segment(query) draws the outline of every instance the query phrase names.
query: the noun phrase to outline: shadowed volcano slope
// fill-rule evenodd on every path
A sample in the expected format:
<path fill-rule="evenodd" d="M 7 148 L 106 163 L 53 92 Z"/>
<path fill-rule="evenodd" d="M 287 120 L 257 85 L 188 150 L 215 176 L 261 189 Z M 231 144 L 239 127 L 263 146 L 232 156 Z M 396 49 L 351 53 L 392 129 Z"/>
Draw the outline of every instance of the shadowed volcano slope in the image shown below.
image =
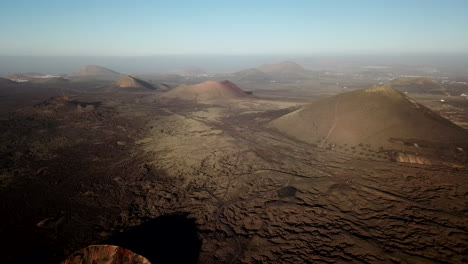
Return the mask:
<path fill-rule="evenodd" d="M 129 88 L 144 89 L 155 90 L 158 88 L 157 87 L 150 83 L 133 77 L 129 75 L 128 75 L 116 82 L 116 86 L 120 87 L 121 88 Z"/>
<path fill-rule="evenodd" d="M 392 88 L 388 86 L 377 86 L 369 88 L 341 94 L 328 98 L 306 106 L 296 111 L 279 118 L 271 122 L 271 126 L 286 134 L 305 142 L 323 145 L 325 142 L 335 144 L 348 144 L 352 145 L 365 144 L 388 147 L 392 144 L 392 139 L 414 139 L 435 142 L 445 142 L 443 143 L 466 141 L 467 137 L 466 131 L 425 107 Z"/>
<path fill-rule="evenodd" d="M 50 113 L 61 113 L 68 112 L 66 113 L 74 112 L 93 111 L 97 107 L 101 106 L 101 102 L 85 102 L 73 100 L 66 96 L 54 96 L 38 104 L 34 105 L 34 109 Z"/>
<path fill-rule="evenodd" d="M 163 215 L 151 220 L 108 239 L 105 243 L 114 244 L 129 249 L 134 252 L 143 256 L 153 263 L 169 264 L 170 263 L 179 263 L 194 264 L 198 262 L 202 242 L 198 236 L 198 229 L 193 219 L 189 218 L 185 215 Z"/>

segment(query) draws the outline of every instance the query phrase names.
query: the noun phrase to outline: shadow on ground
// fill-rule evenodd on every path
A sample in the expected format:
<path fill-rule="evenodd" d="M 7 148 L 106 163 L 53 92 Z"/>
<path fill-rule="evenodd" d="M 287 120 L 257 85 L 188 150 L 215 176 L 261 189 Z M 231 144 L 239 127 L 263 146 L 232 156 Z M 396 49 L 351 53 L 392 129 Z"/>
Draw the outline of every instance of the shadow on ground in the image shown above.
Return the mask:
<path fill-rule="evenodd" d="M 170 263 L 197 263 L 201 247 L 201 241 L 197 234 L 197 227 L 193 219 L 188 218 L 186 215 L 164 215 L 151 220 L 139 226 L 132 228 L 105 241 L 105 244 L 117 245 L 128 249 L 147 258 L 150 262 L 159 264 Z"/>

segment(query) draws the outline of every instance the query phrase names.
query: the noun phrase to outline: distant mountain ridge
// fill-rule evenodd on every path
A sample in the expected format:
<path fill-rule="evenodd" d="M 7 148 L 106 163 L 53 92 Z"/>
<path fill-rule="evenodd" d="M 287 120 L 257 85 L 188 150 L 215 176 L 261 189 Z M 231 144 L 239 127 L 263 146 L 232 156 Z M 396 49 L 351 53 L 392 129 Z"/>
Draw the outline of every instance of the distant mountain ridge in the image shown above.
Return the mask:
<path fill-rule="evenodd" d="M 295 82 L 308 79 L 310 78 L 309 73 L 305 68 L 298 64 L 292 61 L 283 61 L 278 63 L 266 64 L 262 65 L 256 68 L 252 68 L 246 69 L 239 71 L 233 73 L 231 77 L 234 81 L 245 82 L 259 83 L 266 82 Z"/>
<path fill-rule="evenodd" d="M 305 68 L 304 68 L 300 65 L 292 61 L 282 61 L 282 62 L 270 64 L 264 64 L 257 68 L 259 70 L 266 73 L 302 73 L 306 72 Z"/>
<path fill-rule="evenodd" d="M 432 80 L 426 77 L 400 77 L 393 79 L 390 83 L 391 86 L 396 89 L 403 92 L 420 93 L 441 93 L 440 88 L 438 84 Z"/>
<path fill-rule="evenodd" d="M 88 65 L 79 69 L 70 76 L 74 80 L 82 80 L 87 81 L 91 80 L 108 81 L 116 81 L 120 79 L 122 75 L 119 73 L 110 69 L 101 66 L 93 65 Z"/>

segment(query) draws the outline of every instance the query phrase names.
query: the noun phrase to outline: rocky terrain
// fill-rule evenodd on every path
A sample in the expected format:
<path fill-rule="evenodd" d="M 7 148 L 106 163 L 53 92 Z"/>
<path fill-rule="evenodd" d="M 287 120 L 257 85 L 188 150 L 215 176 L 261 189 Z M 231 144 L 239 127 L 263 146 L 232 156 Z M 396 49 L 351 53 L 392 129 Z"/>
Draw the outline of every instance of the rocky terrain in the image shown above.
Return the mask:
<path fill-rule="evenodd" d="M 307 143 L 271 127 L 272 121 L 294 113 L 304 105 L 300 101 L 268 100 L 248 96 L 230 82 L 210 82 L 183 88 L 206 100 L 193 100 L 193 97 L 166 96 L 171 94 L 184 95 L 178 88 L 165 92 L 147 90 L 139 93 L 112 93 L 104 89 L 86 93 L 78 93 L 46 99 L 34 104 L 11 108 L 2 114 L 0 135 L 2 162 L 0 173 L 0 214 L 9 216 L 0 220 L 0 245 L 4 250 L 2 262 L 12 263 L 39 262 L 57 263 L 90 245 L 119 245 L 156 263 L 291 263 L 467 263 L 468 172 L 466 167 L 447 164 L 424 164 L 404 163 L 409 156 L 391 157 L 364 144 L 330 147 L 326 144 Z"/>

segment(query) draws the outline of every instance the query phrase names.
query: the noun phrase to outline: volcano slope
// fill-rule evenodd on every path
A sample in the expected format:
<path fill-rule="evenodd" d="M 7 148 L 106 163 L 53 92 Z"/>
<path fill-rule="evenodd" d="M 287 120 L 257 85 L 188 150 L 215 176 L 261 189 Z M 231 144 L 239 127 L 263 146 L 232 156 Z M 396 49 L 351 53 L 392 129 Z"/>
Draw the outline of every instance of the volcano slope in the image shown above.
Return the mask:
<path fill-rule="evenodd" d="M 417 162 L 429 163 L 448 155 L 454 160 L 464 161 L 464 155 L 457 157 L 458 148 L 465 146 L 468 141 L 468 133 L 463 129 L 399 92 L 388 86 L 376 86 L 369 88 L 340 94 L 311 104 L 271 122 L 270 126 L 288 135 L 310 144 L 316 144 L 322 147 L 326 146 L 333 147 L 341 146 L 365 147 L 369 150 L 379 150 L 393 155 L 400 160 L 408 159 Z M 451 147 L 444 150 L 445 155 L 440 153 L 443 145 Z M 416 153 L 423 157 L 416 157 Z"/>
<path fill-rule="evenodd" d="M 193 85 L 183 85 L 179 86 L 172 90 L 166 93 L 161 97 L 166 98 L 171 98 L 185 100 L 192 100 L 201 102 L 205 101 L 220 100 L 224 100 L 241 99 L 248 98 L 247 94 L 233 83 L 227 80 L 223 81 L 207 81 L 199 84 Z"/>

